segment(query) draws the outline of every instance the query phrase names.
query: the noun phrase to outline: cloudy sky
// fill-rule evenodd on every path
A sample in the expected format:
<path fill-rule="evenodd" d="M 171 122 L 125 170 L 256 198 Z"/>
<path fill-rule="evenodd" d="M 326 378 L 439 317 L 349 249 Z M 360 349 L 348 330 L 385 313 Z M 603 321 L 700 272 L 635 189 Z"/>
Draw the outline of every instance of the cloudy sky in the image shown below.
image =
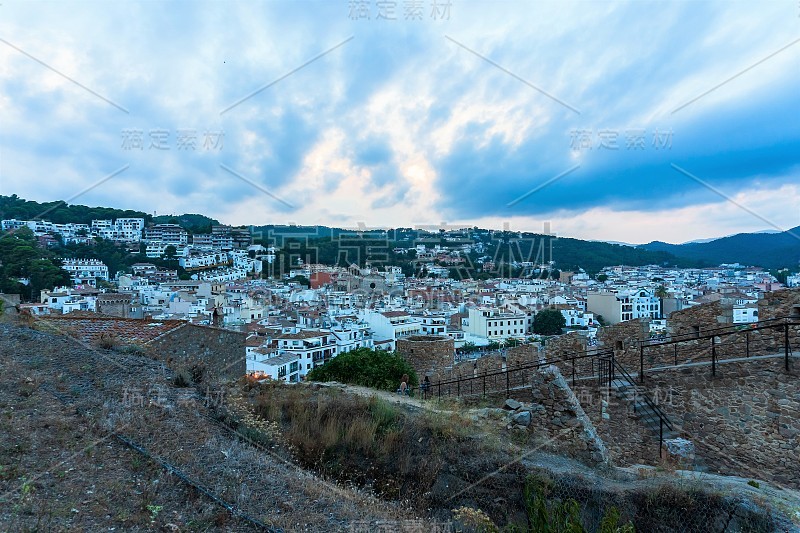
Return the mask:
<path fill-rule="evenodd" d="M 61 200 L 163 213 L 204 213 L 230 224 L 286 223 L 390 227 L 441 223 L 540 231 L 546 222 L 560 236 L 639 243 L 657 239 L 675 242 L 800 225 L 800 7 L 796 0 L 757 2 L 653 1 L 607 2 L 437 0 L 213 2 L 4 2 L 0 6 L 0 192 L 38 201 Z"/>

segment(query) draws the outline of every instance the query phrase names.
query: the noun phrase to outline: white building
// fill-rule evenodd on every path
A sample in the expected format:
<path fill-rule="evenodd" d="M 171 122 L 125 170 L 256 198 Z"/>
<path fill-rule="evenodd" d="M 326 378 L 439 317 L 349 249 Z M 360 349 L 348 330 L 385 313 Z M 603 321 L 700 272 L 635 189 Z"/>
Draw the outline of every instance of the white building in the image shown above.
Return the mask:
<path fill-rule="evenodd" d="M 523 313 L 504 312 L 492 307 L 473 307 L 468 310 L 468 322 L 463 329 L 470 334 L 494 340 L 527 336 L 529 323 L 529 317 Z"/>
<path fill-rule="evenodd" d="M 733 310 L 733 323 L 747 323 L 758 322 L 758 305 L 734 305 Z"/>
<path fill-rule="evenodd" d="M 395 340 L 409 335 L 422 334 L 422 321 L 418 318 L 412 317 L 407 311 L 377 311 L 370 309 L 364 309 L 362 315 L 365 322 L 367 322 L 374 333 L 376 339 L 390 341 L 391 349 L 395 349 Z"/>
<path fill-rule="evenodd" d="M 184 246 L 188 243 L 188 233 L 183 228 L 176 224 L 157 224 L 144 230 L 143 240 L 150 242 L 159 241 L 167 245 Z"/>
<path fill-rule="evenodd" d="M 323 330 L 301 330 L 295 333 L 284 333 L 276 337 L 278 354 L 290 354 L 297 357 L 300 364 L 299 374 L 302 378 L 313 368 L 321 365 L 336 356 L 336 339 L 331 332 Z"/>
<path fill-rule="evenodd" d="M 563 308 L 559 310 L 564 317 L 566 327 L 591 327 L 595 325 L 594 317 L 593 313 L 585 312 L 577 308 Z"/>
<path fill-rule="evenodd" d="M 638 289 L 634 291 L 619 291 L 615 292 L 605 291 L 588 291 L 586 308 L 596 315 L 601 315 L 608 325 L 640 318 L 661 318 L 661 300 L 655 296 L 649 289 Z"/>
<path fill-rule="evenodd" d="M 360 348 L 374 348 L 373 336 L 366 324 L 353 323 L 349 323 L 344 325 L 336 326 L 330 329 L 336 343 L 336 350 L 335 355 L 348 352 Z"/>
<path fill-rule="evenodd" d="M 69 273 L 74 286 L 87 285 L 95 286 L 98 279 L 109 281 L 109 271 L 107 266 L 99 260 L 93 259 L 63 259 L 61 268 Z"/>
<path fill-rule="evenodd" d="M 246 360 L 247 373 L 259 378 L 266 378 L 283 381 L 292 382 L 298 382 L 300 379 L 300 368 L 301 364 L 298 355 L 291 353 L 286 353 L 278 355 L 266 354 L 259 350 L 255 350 Z"/>

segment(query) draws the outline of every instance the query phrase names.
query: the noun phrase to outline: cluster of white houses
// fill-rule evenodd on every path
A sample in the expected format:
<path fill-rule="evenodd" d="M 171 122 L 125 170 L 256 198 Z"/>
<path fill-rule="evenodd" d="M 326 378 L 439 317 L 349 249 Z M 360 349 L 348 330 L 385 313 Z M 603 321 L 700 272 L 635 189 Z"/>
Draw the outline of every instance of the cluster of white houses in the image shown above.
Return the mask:
<path fill-rule="evenodd" d="M 247 331 L 247 370 L 252 373 L 290 381 L 302 380 L 309 371 L 342 353 L 361 347 L 395 350 L 399 340 L 418 335 L 450 337 L 456 350 L 485 346 L 510 339 L 530 340 L 537 313 L 546 308 L 557 309 L 564 317 L 568 333 L 593 338 L 601 321 L 611 324 L 639 318 L 650 318 L 652 331 L 663 329 L 672 311 L 724 298 L 731 303 L 733 323 L 758 321 L 757 301 L 763 292 L 779 288 L 772 276 L 762 270 L 733 265 L 704 269 L 670 269 L 656 266 L 607 268 L 593 278 L 584 272 L 561 272 L 557 279 L 513 278 L 482 280 L 448 278 L 448 265 L 459 265 L 467 251 L 482 253 L 482 243 L 409 247 L 433 277 L 406 277 L 398 265 L 336 267 L 298 262 L 282 279 L 260 279 L 261 268 L 275 262 L 275 249 L 252 244 L 248 230 L 214 225 L 210 233 L 191 235 L 175 223 L 145 226 L 143 219 L 118 219 L 114 221 L 95 221 L 90 225 L 49 225 L 36 221 L 3 221 L 4 230 L 28 226 L 36 232 L 53 232 L 81 237 L 96 235 L 144 244 L 146 256 L 159 257 L 169 253 L 193 279 L 179 281 L 176 270 L 161 269 L 150 263 L 136 263 L 128 273 L 112 273 L 99 260 L 66 258 L 63 263 L 76 287 L 43 292 L 41 302 L 30 309 L 36 313 L 69 313 L 80 309 L 153 320 L 174 319 Z M 115 282 L 118 294 L 103 293 L 100 280 Z M 533 270 L 554 267 L 531 262 L 518 265 Z M 484 270 L 491 267 L 492 257 L 484 256 L 479 263 Z M 308 278 L 309 287 L 291 280 L 297 276 Z M 800 284 L 797 274 L 788 277 L 787 284 Z"/>

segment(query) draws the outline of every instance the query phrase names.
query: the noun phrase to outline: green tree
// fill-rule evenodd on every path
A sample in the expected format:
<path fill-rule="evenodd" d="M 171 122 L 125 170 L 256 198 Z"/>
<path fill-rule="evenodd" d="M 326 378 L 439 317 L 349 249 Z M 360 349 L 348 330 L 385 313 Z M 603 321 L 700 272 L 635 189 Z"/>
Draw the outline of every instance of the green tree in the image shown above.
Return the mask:
<path fill-rule="evenodd" d="M 340 354 L 327 363 L 311 370 L 307 375 L 307 380 L 314 381 L 336 381 L 392 391 L 397 389 L 404 374 L 409 375 L 411 387 L 418 385 L 418 378 L 413 368 L 404 358 L 397 354 L 365 348 L 359 348 L 354 350 Z"/>
<path fill-rule="evenodd" d="M 779 270 L 775 270 L 769 271 L 776 279 L 780 283 L 786 285 L 789 273 L 788 269 L 783 269 Z"/>
<path fill-rule="evenodd" d="M 57 286 L 69 285 L 71 281 L 68 272 L 62 269 L 49 260 L 45 259 L 38 259 L 31 262 L 28 268 L 28 276 L 30 280 L 29 289 L 30 290 L 29 297 L 32 299 L 37 299 L 41 291 L 51 289 Z"/>
<path fill-rule="evenodd" d="M 310 280 L 306 277 L 301 275 L 297 275 L 287 280 L 290 282 L 294 282 L 298 283 L 307 287 L 310 287 Z"/>
<path fill-rule="evenodd" d="M 566 321 L 562 313 L 555 309 L 544 309 L 536 314 L 534 318 L 533 330 L 535 334 L 546 335 L 558 335 L 562 333 L 562 328 L 566 328 Z"/>
<path fill-rule="evenodd" d="M 165 259 L 170 260 L 174 260 L 177 255 L 177 248 L 173 245 L 169 245 L 165 248 L 164 255 Z"/>
<path fill-rule="evenodd" d="M 598 274 L 596 278 L 598 282 L 603 283 L 604 283 L 608 280 L 608 276 L 605 274 Z"/>
<path fill-rule="evenodd" d="M 654 292 L 655 297 L 659 298 L 660 304 L 660 318 L 663 318 L 664 298 L 667 298 L 669 294 L 668 293 L 666 288 L 663 284 L 658 286 Z"/>

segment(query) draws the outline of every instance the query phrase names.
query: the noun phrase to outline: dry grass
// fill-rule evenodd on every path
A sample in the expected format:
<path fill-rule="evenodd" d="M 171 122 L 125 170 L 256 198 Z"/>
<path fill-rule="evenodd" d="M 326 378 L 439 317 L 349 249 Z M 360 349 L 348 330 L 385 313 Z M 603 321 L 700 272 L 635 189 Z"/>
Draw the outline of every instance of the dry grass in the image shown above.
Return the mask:
<path fill-rule="evenodd" d="M 435 480 L 447 456 L 458 456 L 474 436 L 472 421 L 454 413 L 425 412 L 417 415 L 378 397 L 365 397 L 343 393 L 335 389 L 316 389 L 312 387 L 264 383 L 258 384 L 243 382 L 242 396 L 249 398 L 248 407 L 258 419 L 279 425 L 279 437 L 300 463 L 342 481 L 347 481 L 374 488 L 380 495 L 393 499 L 418 500 Z"/>

